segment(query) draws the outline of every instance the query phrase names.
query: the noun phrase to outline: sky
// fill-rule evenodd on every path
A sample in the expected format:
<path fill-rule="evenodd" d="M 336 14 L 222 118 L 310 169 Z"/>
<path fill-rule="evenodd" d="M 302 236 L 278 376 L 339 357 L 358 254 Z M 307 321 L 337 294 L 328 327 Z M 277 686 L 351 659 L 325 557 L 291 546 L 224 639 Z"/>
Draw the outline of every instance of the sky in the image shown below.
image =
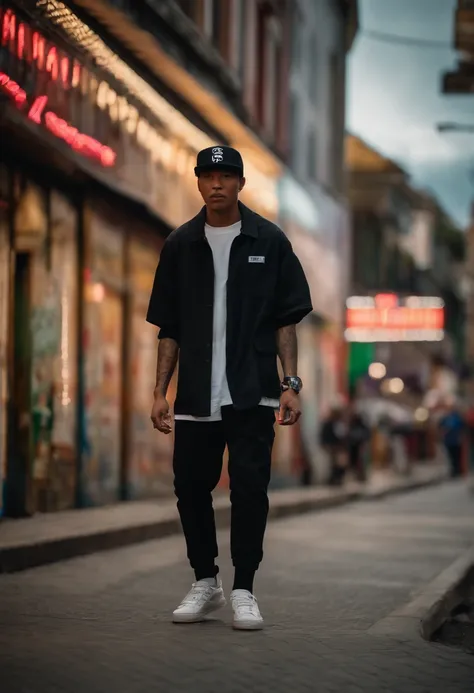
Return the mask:
<path fill-rule="evenodd" d="M 444 208 L 461 227 L 467 227 L 471 202 L 474 198 L 474 134 L 437 133 L 436 123 L 447 121 L 474 125 L 474 96 L 455 96 L 441 94 L 441 76 L 456 65 L 456 53 L 452 48 L 454 31 L 453 26 L 455 0 L 359 0 L 360 12 L 360 30 L 349 57 L 347 118 L 349 130 L 360 137 L 383 154 L 396 161 L 411 175 L 413 184 L 434 193 Z M 444 44 L 440 46 L 419 48 L 411 45 L 398 45 L 380 41 L 364 35 L 364 31 L 375 31 Z"/>

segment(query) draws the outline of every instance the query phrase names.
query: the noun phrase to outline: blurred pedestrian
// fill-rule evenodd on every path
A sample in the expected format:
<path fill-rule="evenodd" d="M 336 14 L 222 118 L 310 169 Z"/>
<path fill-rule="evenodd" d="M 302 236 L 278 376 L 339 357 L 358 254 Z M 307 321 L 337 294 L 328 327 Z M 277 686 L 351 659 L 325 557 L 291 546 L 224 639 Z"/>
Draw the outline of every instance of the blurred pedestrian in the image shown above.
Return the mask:
<path fill-rule="evenodd" d="M 447 410 L 441 418 L 439 422 L 439 427 L 450 465 L 451 478 L 456 478 L 462 474 L 462 465 L 463 443 L 466 428 L 465 422 L 454 399 L 448 403 Z"/>
<path fill-rule="evenodd" d="M 364 458 L 367 444 L 370 439 L 370 430 L 361 414 L 352 406 L 349 410 L 348 415 L 348 428 L 347 435 L 348 457 L 348 467 L 355 476 L 357 480 L 362 482 L 366 480 L 366 474 Z"/>
<path fill-rule="evenodd" d="M 330 471 L 329 484 L 333 486 L 339 486 L 343 484 L 347 466 L 347 439 L 348 429 L 343 410 L 341 406 L 335 405 L 331 409 L 328 415 L 323 421 L 320 433 L 320 444 L 328 456 L 330 467 Z"/>
<path fill-rule="evenodd" d="M 299 394 L 302 384 L 297 375 L 297 349 L 296 324 L 312 310 L 308 285 L 303 270 L 286 236 L 274 225 L 237 201 L 245 182 L 241 153 L 226 146 L 207 148 L 198 154 L 195 175 L 205 205 L 199 214 L 170 235 L 162 250 L 146 320 L 160 327 L 156 383 L 152 413 L 153 426 L 167 435 L 173 428 L 166 394 L 179 357 L 178 387 L 175 406 L 174 485 L 189 558 L 196 581 L 173 615 L 174 622 L 197 622 L 226 603 L 216 560 L 218 553 L 212 496 L 221 474 L 224 449 L 228 448 L 231 497 L 231 553 L 235 571 L 231 601 L 234 613 L 233 626 L 238 629 L 261 629 L 264 623 L 253 593 L 254 576 L 263 556 L 263 541 L 268 511 L 268 494 L 276 410 L 279 425 L 294 425 L 300 416 Z M 276 360 L 278 353 L 285 377 L 280 384 Z"/>

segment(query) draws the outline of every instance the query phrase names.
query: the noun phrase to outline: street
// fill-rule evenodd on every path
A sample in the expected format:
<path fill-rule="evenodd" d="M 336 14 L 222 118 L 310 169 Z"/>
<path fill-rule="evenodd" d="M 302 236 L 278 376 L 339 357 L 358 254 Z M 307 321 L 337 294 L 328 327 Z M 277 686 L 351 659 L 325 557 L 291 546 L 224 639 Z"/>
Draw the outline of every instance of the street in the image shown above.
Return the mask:
<path fill-rule="evenodd" d="M 1 577 L 0 632 L 1 690 L 7 693 L 144 693 L 150 691 L 215 692 L 364 692 L 417 693 L 472 692 L 474 677 L 474 659 L 462 652 L 418 639 L 407 639 L 378 635 L 368 630 L 409 601 L 474 542 L 474 498 L 462 483 L 451 483 L 379 501 L 365 501 L 332 510 L 269 523 L 265 560 L 256 582 L 256 593 L 268 627 L 261 633 L 232 632 L 229 606 L 207 623 L 190 626 L 171 625 L 170 613 L 187 591 L 191 579 L 181 538 L 174 537 Z M 231 569 L 225 532 L 221 532 L 221 568 L 226 590 L 231 587 Z"/>

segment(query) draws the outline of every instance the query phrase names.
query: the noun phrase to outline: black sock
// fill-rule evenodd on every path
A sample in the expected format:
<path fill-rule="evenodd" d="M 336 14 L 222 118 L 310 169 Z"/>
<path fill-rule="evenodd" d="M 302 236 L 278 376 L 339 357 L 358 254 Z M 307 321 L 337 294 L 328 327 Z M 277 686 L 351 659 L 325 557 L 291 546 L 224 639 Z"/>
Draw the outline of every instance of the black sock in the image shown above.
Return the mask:
<path fill-rule="evenodd" d="M 208 578 L 216 577 L 219 572 L 219 567 L 212 563 L 212 564 L 200 566 L 195 569 L 195 578 L 197 582 Z"/>
<path fill-rule="evenodd" d="M 247 569 L 237 568 L 236 567 L 235 572 L 233 590 L 241 589 L 242 590 L 246 590 L 253 594 L 253 584 L 256 571 Z"/>

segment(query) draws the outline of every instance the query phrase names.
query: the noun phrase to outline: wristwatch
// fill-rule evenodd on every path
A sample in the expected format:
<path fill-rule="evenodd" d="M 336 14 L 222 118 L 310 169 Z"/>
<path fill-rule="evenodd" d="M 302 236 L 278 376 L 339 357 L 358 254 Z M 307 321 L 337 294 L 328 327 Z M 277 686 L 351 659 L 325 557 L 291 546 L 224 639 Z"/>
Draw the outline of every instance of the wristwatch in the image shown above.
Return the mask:
<path fill-rule="evenodd" d="M 302 380 L 296 376 L 289 376 L 284 378 L 281 384 L 281 391 L 284 392 L 290 389 L 294 391 L 297 394 L 299 394 L 303 386 Z"/>

